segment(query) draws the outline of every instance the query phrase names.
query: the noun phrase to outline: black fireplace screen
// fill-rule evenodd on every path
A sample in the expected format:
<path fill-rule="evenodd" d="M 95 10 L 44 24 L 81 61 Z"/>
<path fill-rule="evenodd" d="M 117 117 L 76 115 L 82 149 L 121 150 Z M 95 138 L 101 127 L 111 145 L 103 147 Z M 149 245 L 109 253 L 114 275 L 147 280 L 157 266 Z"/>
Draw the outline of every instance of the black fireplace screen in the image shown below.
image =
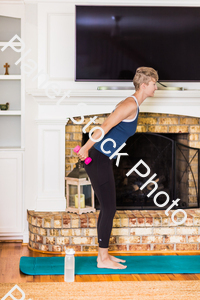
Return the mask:
<path fill-rule="evenodd" d="M 199 149 L 189 147 L 176 141 L 168 134 L 142 133 L 137 133 L 126 140 L 126 146 L 120 152 L 126 152 L 129 156 L 121 156 L 119 166 L 117 167 L 114 160 L 113 166 L 116 188 L 116 204 L 118 210 L 125 209 L 160 209 L 164 210 L 171 205 L 172 200 L 180 199 L 177 206 L 171 209 L 184 208 L 194 208 L 199 207 L 199 201 L 200 191 L 199 193 L 200 181 L 199 176 L 200 166 Z M 126 174 L 141 160 L 150 168 L 150 172 L 147 177 L 142 177 L 133 170 L 128 177 Z M 154 204 L 154 196 L 160 191 L 167 193 L 170 199 L 166 206 L 160 207 Z M 149 194 L 155 187 L 154 183 L 149 182 L 142 190 L 142 187 L 149 178 L 155 174 L 157 175 L 151 180 L 157 182 L 157 188 L 150 196 Z M 162 193 L 156 198 L 157 204 L 161 205 L 166 202 L 166 196 Z M 147 168 L 141 164 L 136 169 L 142 174 L 146 174 Z M 98 200 L 95 194 L 95 204 L 96 210 L 100 208 Z M 84 144 L 88 138 L 83 138 Z"/>
<path fill-rule="evenodd" d="M 198 149 L 186 146 L 179 143 L 175 143 L 175 158 L 176 156 L 175 165 L 175 179 L 174 188 L 175 186 L 174 194 L 176 198 L 180 198 L 179 206 L 191 208 L 199 207 L 200 191 L 200 180 L 199 176 L 200 172 L 200 149 Z"/>

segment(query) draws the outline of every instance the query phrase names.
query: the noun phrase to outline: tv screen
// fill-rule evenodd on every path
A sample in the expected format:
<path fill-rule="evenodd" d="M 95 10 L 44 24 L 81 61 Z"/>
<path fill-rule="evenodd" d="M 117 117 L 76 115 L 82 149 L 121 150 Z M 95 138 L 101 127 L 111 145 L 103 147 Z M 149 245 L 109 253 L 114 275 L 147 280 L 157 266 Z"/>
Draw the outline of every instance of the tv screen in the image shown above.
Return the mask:
<path fill-rule="evenodd" d="M 141 66 L 145 66 L 152 67 L 158 71 L 160 81 L 200 81 L 200 7 L 157 7 L 153 6 L 149 7 L 139 6 L 88 6 L 76 5 L 76 81 L 128 81 L 132 80 L 137 68 Z"/>

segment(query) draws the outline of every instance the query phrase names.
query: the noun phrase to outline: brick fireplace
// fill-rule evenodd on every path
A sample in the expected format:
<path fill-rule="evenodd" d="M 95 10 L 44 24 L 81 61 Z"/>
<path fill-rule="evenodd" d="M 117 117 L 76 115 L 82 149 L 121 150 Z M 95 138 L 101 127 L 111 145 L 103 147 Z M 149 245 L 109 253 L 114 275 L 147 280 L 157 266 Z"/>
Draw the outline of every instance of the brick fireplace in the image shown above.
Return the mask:
<path fill-rule="evenodd" d="M 166 216 L 164 210 L 156 210 L 156 206 L 154 210 L 117 210 L 113 223 L 113 228 L 111 234 L 109 249 L 111 251 L 126 251 L 167 250 L 200 250 L 199 246 L 200 242 L 200 209 L 187 209 L 187 219 L 184 224 L 177 226 L 172 222 L 171 217 L 174 210 L 170 211 L 169 216 Z M 62 253 L 64 245 L 74 248 L 75 251 L 85 251 L 92 252 L 98 249 L 96 229 L 99 211 L 80 215 L 60 211 L 56 212 L 44 212 L 28 211 L 29 233 L 29 248 L 56 253 Z M 183 115 L 178 115 L 158 113 L 149 113 L 141 112 L 139 116 L 138 123 L 137 132 L 168 133 L 174 134 L 181 133 L 178 137 L 178 142 L 191 147 L 200 148 L 200 119 L 196 117 L 187 117 Z M 77 155 L 73 152 L 73 148 L 77 145 L 81 146 L 82 140 L 82 129 L 84 125 L 88 123 L 91 117 L 98 116 L 95 125 L 90 126 L 85 130 L 88 132 L 95 126 L 102 124 L 108 114 L 91 114 L 84 117 L 84 122 L 80 125 L 74 124 L 70 119 L 65 127 L 65 175 L 67 176 L 74 167 L 78 160 Z M 189 170 L 189 201 L 191 205 L 197 205 L 195 196 L 195 188 L 192 182 L 192 174 Z M 197 160 L 191 163 L 193 175 L 198 182 L 198 167 Z M 180 221 L 183 217 L 182 213 L 177 213 L 174 220 Z"/>

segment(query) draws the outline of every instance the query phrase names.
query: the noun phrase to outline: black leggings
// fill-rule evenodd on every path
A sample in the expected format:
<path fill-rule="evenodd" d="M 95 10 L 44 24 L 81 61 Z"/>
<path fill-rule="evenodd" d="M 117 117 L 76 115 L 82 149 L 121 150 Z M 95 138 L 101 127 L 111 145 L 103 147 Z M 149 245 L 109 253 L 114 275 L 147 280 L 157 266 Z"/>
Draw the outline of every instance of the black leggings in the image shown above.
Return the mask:
<path fill-rule="evenodd" d="M 116 210 L 116 196 L 115 181 L 113 171 L 113 163 L 114 159 L 110 160 L 108 156 L 105 155 L 96 149 L 92 146 L 89 150 L 89 157 L 93 158 L 89 165 L 84 164 L 85 169 L 89 177 L 94 191 L 99 201 L 100 205 L 100 213 L 98 219 L 97 228 L 99 248 L 108 248 L 111 231 L 112 230 L 113 220 Z"/>

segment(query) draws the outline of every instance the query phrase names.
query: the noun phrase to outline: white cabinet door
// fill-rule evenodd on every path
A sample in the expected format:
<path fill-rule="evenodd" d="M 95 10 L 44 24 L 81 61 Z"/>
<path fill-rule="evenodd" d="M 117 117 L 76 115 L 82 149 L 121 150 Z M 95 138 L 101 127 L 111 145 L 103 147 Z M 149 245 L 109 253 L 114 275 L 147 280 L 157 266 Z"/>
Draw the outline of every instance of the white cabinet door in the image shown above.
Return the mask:
<path fill-rule="evenodd" d="M 22 183 L 22 171 L 23 163 L 22 165 L 23 157 L 23 153 L 19 151 L 5 151 L 1 150 L 0 153 L 0 238 L 3 239 L 3 237 L 16 237 L 22 234 L 22 222 L 23 216 L 22 212 L 23 206 Z"/>

